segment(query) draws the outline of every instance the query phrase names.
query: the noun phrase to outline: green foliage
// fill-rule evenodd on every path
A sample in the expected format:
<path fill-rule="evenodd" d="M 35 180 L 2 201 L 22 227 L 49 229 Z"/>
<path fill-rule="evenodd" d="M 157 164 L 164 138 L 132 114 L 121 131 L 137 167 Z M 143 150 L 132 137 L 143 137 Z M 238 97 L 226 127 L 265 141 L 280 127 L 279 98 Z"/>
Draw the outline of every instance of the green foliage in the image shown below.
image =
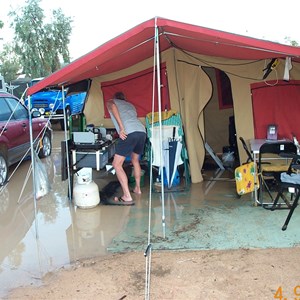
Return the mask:
<path fill-rule="evenodd" d="M 12 44 L 6 44 L 3 46 L 3 50 L 0 54 L 0 72 L 4 77 L 6 82 L 9 82 L 15 79 L 18 72 L 21 68 L 21 64 L 20 64 L 18 56 L 14 54 L 14 48 Z"/>
<path fill-rule="evenodd" d="M 42 0 L 26 0 L 26 6 L 21 9 L 21 13 L 20 15 L 15 11 L 10 11 L 9 16 L 13 18 L 13 20 L 10 26 L 14 29 L 15 34 L 14 41 L 14 50 L 19 59 L 23 69 L 21 72 L 32 78 L 37 77 L 44 77 L 49 75 L 55 71 L 61 68 L 61 64 L 70 63 L 70 57 L 68 47 L 72 30 L 71 25 L 72 21 L 70 17 L 66 17 L 63 13 L 61 9 L 53 10 L 52 13 L 52 23 L 44 24 L 45 15 L 43 10 L 39 5 Z"/>
<path fill-rule="evenodd" d="M 3 28 L 4 24 L 3 21 L 0 20 L 0 29 Z"/>
<path fill-rule="evenodd" d="M 285 37 L 285 41 L 288 45 L 289 44 L 293 46 L 297 46 L 295 47 L 299 46 L 299 43 L 297 41 L 293 40 L 292 41 L 290 37 Z"/>

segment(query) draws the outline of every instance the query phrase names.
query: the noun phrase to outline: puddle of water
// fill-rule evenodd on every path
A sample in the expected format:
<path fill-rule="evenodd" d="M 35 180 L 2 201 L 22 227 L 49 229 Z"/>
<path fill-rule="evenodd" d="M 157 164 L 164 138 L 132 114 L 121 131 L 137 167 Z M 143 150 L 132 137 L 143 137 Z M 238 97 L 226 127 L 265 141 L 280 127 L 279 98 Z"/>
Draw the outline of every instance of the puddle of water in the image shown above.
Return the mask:
<path fill-rule="evenodd" d="M 300 235 L 297 224 L 300 220 L 300 215 L 295 213 L 287 231 L 282 232 L 280 228 L 287 214 L 287 210 L 272 212 L 253 206 L 250 194 L 239 198 L 235 197 L 235 184 L 224 174 L 215 180 L 208 180 L 198 184 L 193 184 L 187 192 L 166 193 L 164 197 L 164 211 L 162 211 L 162 198 L 160 193 L 149 193 L 148 183 L 143 189 L 143 195 L 134 195 L 137 204 L 132 207 L 108 206 L 102 205 L 89 209 L 76 208 L 68 198 L 67 182 L 61 180 L 60 140 L 64 138 L 62 132 L 55 132 L 54 146 L 52 156 L 42 160 L 46 167 L 52 188 L 50 193 L 35 203 L 32 196 L 32 178 L 27 176 L 31 161 L 24 161 L 0 195 L 0 297 L 5 296 L 10 289 L 26 285 L 38 285 L 42 283 L 43 276 L 60 268 L 81 259 L 105 255 L 109 252 L 138 251 L 143 255 L 148 243 L 149 212 L 151 216 L 151 237 L 152 249 L 186 250 L 288 247 L 299 245 Z M 114 175 L 96 176 L 92 175 L 101 190 L 109 181 L 116 180 Z M 26 185 L 22 185 L 27 177 Z M 148 207 L 151 199 L 151 209 Z"/>
<path fill-rule="evenodd" d="M 107 254 L 107 247 L 115 236 L 119 233 L 128 217 L 128 208 L 120 207 L 112 207 L 100 205 L 90 209 L 79 209 L 67 198 L 68 192 L 67 181 L 61 182 L 61 176 L 60 141 L 55 140 L 52 156 L 42 160 L 46 167 L 49 180 L 51 184 L 51 189 L 50 193 L 38 200 L 35 206 L 32 194 L 32 178 L 29 171 L 31 161 L 24 161 L 13 175 L 10 181 L 0 193 L 0 238 L 1 242 L 0 253 L 0 297 L 4 296 L 11 289 L 25 285 L 37 285 L 41 283 L 43 277 L 46 273 L 54 271 L 79 259 L 95 257 Z M 57 138 L 64 138 L 60 131 Z M 101 184 L 106 184 L 107 180 L 102 180 Z M 13 173 L 13 168 L 9 171 Z"/>

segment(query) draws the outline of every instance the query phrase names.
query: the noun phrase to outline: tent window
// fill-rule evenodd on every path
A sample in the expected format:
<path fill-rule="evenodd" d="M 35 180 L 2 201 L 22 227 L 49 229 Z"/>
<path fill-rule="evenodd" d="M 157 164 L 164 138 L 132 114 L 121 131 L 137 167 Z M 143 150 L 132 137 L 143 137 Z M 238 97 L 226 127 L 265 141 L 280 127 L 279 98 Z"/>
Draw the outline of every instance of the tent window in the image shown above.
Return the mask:
<path fill-rule="evenodd" d="M 278 81 L 278 83 L 274 85 L 275 81 L 269 81 L 269 85 L 266 85 L 265 82 L 251 84 L 251 88 L 253 112 L 254 127 L 255 133 L 255 138 L 260 139 L 265 139 L 267 135 L 267 128 L 269 124 L 276 124 L 278 127 L 278 139 L 286 138 L 291 139 L 293 134 L 300 140 L 300 121 L 299 117 L 300 105 L 300 81 L 292 80 L 288 82 L 284 81 Z"/>
<path fill-rule="evenodd" d="M 129 101 L 136 107 L 137 111 L 138 117 L 145 117 L 148 113 L 152 111 L 153 70 L 153 67 L 126 77 L 120 78 L 116 80 L 104 82 L 101 83 L 101 87 L 103 95 L 104 101 L 105 118 L 110 118 L 109 114 L 106 107 L 106 102 L 113 97 L 114 93 L 118 91 L 123 91 Z M 161 87 L 161 104 L 162 110 L 167 109 L 171 109 L 170 104 L 168 86 L 166 65 L 162 64 L 160 69 Z M 157 91 L 155 91 L 155 101 L 154 110 L 158 112 L 157 95 Z"/>
<path fill-rule="evenodd" d="M 232 108 L 233 106 L 233 102 L 231 86 L 230 80 L 226 73 L 218 69 L 215 69 L 216 73 L 216 77 L 218 93 L 219 103 L 219 108 L 222 109 Z"/>

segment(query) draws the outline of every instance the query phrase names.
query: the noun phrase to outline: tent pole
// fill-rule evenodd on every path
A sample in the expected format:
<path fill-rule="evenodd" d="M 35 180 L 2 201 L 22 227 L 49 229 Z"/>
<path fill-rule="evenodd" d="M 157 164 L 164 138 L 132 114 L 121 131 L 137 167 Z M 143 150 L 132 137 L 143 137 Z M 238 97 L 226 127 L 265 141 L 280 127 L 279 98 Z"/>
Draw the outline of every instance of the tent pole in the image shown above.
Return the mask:
<path fill-rule="evenodd" d="M 33 187 L 33 191 L 34 207 L 35 221 L 36 239 L 38 239 L 39 238 L 38 231 L 37 209 L 36 189 L 36 183 L 35 185 L 36 180 L 35 167 L 35 161 L 34 150 L 35 152 L 34 146 L 33 135 L 32 124 L 32 120 L 31 109 L 32 111 L 31 102 L 31 97 L 29 94 L 28 100 L 28 104 L 29 110 L 28 108 L 29 116 L 29 127 L 31 150 L 31 165 L 32 169 Z"/>
<path fill-rule="evenodd" d="M 154 51 L 153 58 L 154 56 L 153 67 L 153 82 L 152 105 L 152 120 L 154 120 L 154 113 L 155 89 L 157 84 L 158 103 L 159 125 L 160 156 L 160 162 L 162 163 L 163 154 L 162 147 L 162 129 L 161 122 L 162 124 L 161 115 L 161 93 L 160 89 L 161 85 L 160 74 L 160 68 L 159 45 L 159 35 L 157 23 L 157 17 L 155 17 L 155 21 L 154 36 L 155 34 L 154 43 Z M 144 255 L 146 258 L 146 267 L 145 290 L 145 300 L 150 300 L 150 286 L 151 264 L 151 256 L 152 252 L 151 237 L 151 217 L 152 195 L 152 183 L 153 179 L 152 164 L 152 149 L 151 147 L 150 160 L 150 180 L 149 203 L 148 242 L 147 248 L 144 253 Z M 161 180 L 162 184 L 161 186 L 162 212 L 162 216 L 163 236 L 165 239 L 165 215 L 164 196 L 163 173 L 163 169 L 161 166 Z M 152 131 L 153 133 L 154 122 L 152 122 Z"/>
<path fill-rule="evenodd" d="M 152 160 L 153 150 L 151 146 L 150 151 L 150 183 L 149 194 L 148 215 L 148 230 L 147 247 L 144 253 L 145 259 L 146 257 L 145 276 L 145 283 L 144 298 L 145 300 L 149 300 L 150 298 L 150 288 L 151 266 L 151 233 L 151 221 L 152 217 L 151 213 L 152 207 L 152 195 L 153 175 Z M 154 111 L 155 79 L 155 47 L 154 45 L 153 50 L 154 50 L 153 57 L 154 58 L 153 65 L 152 91 L 152 120 L 153 120 Z M 153 133 L 153 123 L 152 121 L 152 126 L 151 129 Z"/>
<path fill-rule="evenodd" d="M 162 118 L 161 113 L 162 109 L 161 100 L 161 87 L 160 66 L 160 56 L 159 39 L 159 35 L 157 23 L 157 18 L 155 18 L 155 42 L 156 58 L 156 62 L 157 90 L 158 102 L 159 124 L 159 129 L 160 151 L 160 161 L 162 164 L 163 160 L 162 138 Z M 162 218 L 163 234 L 164 239 L 165 237 L 165 206 L 164 191 L 163 168 L 161 168 L 161 188 L 162 210 Z"/>
<path fill-rule="evenodd" d="M 69 200 L 72 201 L 72 194 L 71 187 L 74 185 L 71 185 L 70 171 L 69 152 L 68 142 L 67 129 L 68 131 L 67 127 L 66 112 L 64 108 L 65 108 L 65 90 L 63 85 L 62 88 L 62 98 L 63 106 L 64 124 L 64 128 L 65 146 L 66 152 L 67 168 L 68 186 L 68 190 Z M 73 181 L 73 176 L 72 179 Z"/>

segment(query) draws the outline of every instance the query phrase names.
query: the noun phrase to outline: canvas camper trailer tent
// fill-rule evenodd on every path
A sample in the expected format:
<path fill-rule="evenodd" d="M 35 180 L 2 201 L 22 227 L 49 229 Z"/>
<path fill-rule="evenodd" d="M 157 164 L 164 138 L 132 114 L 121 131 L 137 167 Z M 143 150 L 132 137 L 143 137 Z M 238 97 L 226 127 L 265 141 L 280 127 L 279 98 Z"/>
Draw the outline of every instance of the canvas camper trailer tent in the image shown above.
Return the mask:
<path fill-rule="evenodd" d="M 112 127 L 112 123 L 105 108 L 105 101 L 111 97 L 116 90 L 123 90 L 129 99 L 137 106 L 139 116 L 144 123 L 145 117 L 152 109 L 152 98 L 160 100 L 162 111 L 166 108 L 178 111 L 182 118 L 190 164 L 191 179 L 194 184 L 203 180 L 201 172 L 205 156 L 204 142 L 208 142 L 217 152 L 221 152 L 224 145 L 228 145 L 228 131 L 229 117 L 234 116 L 237 136 L 241 136 L 246 140 L 263 134 L 265 124 L 272 116 L 272 108 L 277 107 L 276 121 L 285 126 L 280 126 L 280 135 L 285 136 L 292 132 L 300 138 L 299 118 L 294 118 L 300 111 L 300 48 L 252 38 L 161 18 L 153 18 L 135 27 L 102 45 L 54 73 L 29 89 L 27 93 L 32 94 L 47 86 L 65 87 L 87 79 L 92 80 L 84 112 L 88 123 Z M 239 152 L 241 161 L 247 160 L 242 145 L 238 143 Z M 224 85 L 224 78 L 229 86 L 231 100 L 227 98 Z M 156 78 L 154 86 L 152 78 Z M 160 108 L 156 105 L 155 110 Z"/>

